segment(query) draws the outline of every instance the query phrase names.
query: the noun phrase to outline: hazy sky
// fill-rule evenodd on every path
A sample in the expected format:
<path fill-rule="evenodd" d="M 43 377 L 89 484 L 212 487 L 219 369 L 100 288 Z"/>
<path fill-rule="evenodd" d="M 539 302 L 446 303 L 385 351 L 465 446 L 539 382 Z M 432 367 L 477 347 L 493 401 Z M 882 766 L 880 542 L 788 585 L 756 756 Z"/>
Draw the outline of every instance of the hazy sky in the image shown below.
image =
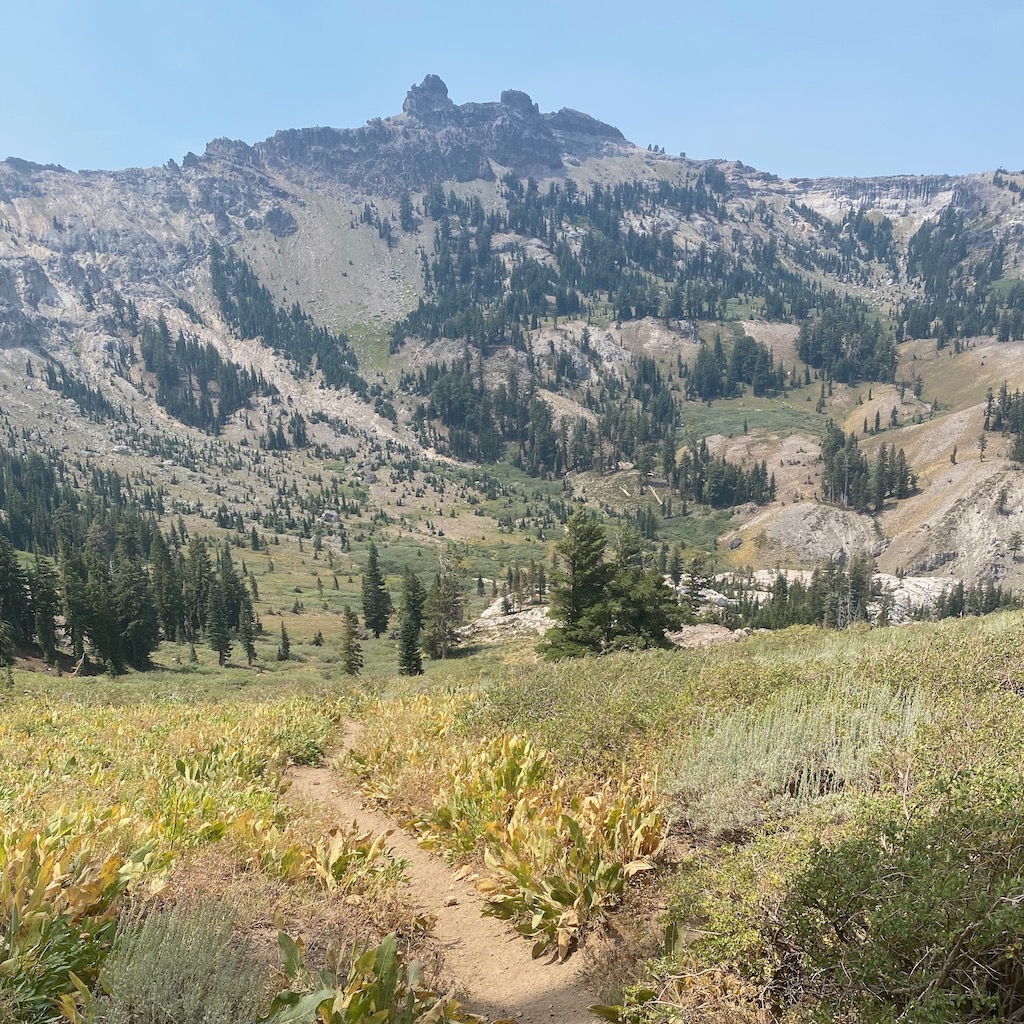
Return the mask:
<path fill-rule="evenodd" d="M 431 72 L 443 77 L 455 102 L 496 99 L 505 87 L 526 90 L 544 111 L 572 106 L 613 124 L 639 145 L 655 144 L 697 158 L 734 158 L 783 176 L 983 171 L 1024 166 L 1019 70 L 1024 34 L 1024 5 L 1017 0 L 886 0 L 735 0 L 615 2 L 480 0 L 471 4 L 376 0 L 369 2 L 190 0 L 159 4 L 149 0 L 11 0 L 0 15 L 0 159 L 9 155 L 76 168 L 147 166 L 178 158 L 220 135 L 255 143 L 279 129 L 317 125 L 352 127 L 399 111 L 407 88 Z"/>

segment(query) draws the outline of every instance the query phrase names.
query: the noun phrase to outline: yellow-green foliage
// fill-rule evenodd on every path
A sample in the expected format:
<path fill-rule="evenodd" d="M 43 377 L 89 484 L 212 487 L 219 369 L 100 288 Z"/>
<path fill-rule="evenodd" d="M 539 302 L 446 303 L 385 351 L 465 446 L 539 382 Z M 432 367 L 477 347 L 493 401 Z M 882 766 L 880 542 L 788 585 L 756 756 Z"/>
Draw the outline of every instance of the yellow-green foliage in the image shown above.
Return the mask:
<path fill-rule="evenodd" d="M 355 762 L 377 796 L 390 797 L 401 813 L 411 819 L 424 845 L 460 857 L 482 855 L 493 876 L 480 884 L 489 896 L 487 913 L 516 921 L 520 933 L 535 940 L 535 955 L 554 944 L 564 959 L 584 927 L 599 920 L 621 897 L 628 878 L 652 867 L 651 859 L 660 845 L 666 823 L 650 776 L 621 776 L 589 789 L 559 773 L 550 754 L 523 737 L 505 734 L 475 742 L 457 735 L 473 712 L 471 696 L 433 702 L 420 696 L 371 708 Z"/>
<path fill-rule="evenodd" d="M 544 788 L 552 773 L 549 756 L 521 737 L 502 735 L 491 741 L 454 750 L 455 759 L 442 765 L 442 781 L 429 812 L 415 821 L 422 845 L 459 854 L 469 854 L 483 841 L 490 842 L 500 839 L 502 827 L 510 820 L 520 801 L 531 799 Z"/>
<path fill-rule="evenodd" d="M 283 770 L 292 755 L 306 759 L 333 736 L 344 709 L 325 699 L 293 698 L 267 703 L 184 704 L 166 701 L 136 703 L 113 708 L 49 699 L 9 703 L 0 730 L 0 987 L 12 991 L 19 1014 L 43 1019 L 61 996 L 73 993 L 74 975 L 87 984 L 110 948 L 116 899 L 129 883 L 166 874 L 183 852 L 221 841 L 242 868 L 258 868 L 285 881 L 307 880 L 330 891 L 371 893 L 394 884 L 402 868 L 386 855 L 383 838 L 337 828 L 318 843 L 295 831 L 280 798 Z"/>
<path fill-rule="evenodd" d="M 343 977 L 330 971 L 324 971 L 315 979 L 305 970 L 301 947 L 285 933 L 278 933 L 283 967 L 292 987 L 275 998 L 264 1024 L 297 1024 L 302 1021 L 318 1024 L 451 1024 L 462 1022 L 477 1024 L 484 1019 L 464 1013 L 450 993 L 445 997 L 426 984 L 422 965 L 416 961 L 408 962 L 399 949 L 395 934 L 388 935 L 377 947 L 353 951 Z"/>
<path fill-rule="evenodd" d="M 93 979 L 116 927 L 112 908 L 130 881 L 162 861 L 151 846 L 138 849 L 126 856 L 100 850 L 95 837 L 97 825 L 101 830 L 105 823 L 92 817 L 67 815 L 40 829 L 4 825 L 0 830 L 0 988 L 6 989 L 16 1015 L 24 1019 L 40 1019 L 52 1010 L 57 999 L 67 991 L 72 972 L 87 983 Z"/>
<path fill-rule="evenodd" d="M 553 943 L 564 960 L 586 926 L 600 922 L 605 912 L 619 902 L 629 878 L 653 867 L 653 859 L 661 844 L 666 823 L 649 776 L 637 780 L 619 779 L 586 796 L 567 794 L 565 780 L 557 779 L 548 791 L 526 793 L 518 800 L 504 829 L 497 829 L 486 845 L 485 862 L 496 877 L 481 881 L 480 888 L 489 894 L 486 913 L 518 922 L 517 930 L 525 937 L 534 939 L 534 956 L 539 956 Z"/>

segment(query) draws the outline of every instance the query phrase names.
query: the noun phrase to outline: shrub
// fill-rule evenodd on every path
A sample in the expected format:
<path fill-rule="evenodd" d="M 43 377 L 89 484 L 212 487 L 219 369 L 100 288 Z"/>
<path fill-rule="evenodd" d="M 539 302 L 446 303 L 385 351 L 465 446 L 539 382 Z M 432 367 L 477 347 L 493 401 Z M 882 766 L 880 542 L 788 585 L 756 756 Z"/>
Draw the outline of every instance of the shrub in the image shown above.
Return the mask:
<path fill-rule="evenodd" d="M 97 1000 L 94 1008 L 98 1024 L 251 1024 L 258 1019 L 266 983 L 266 973 L 250 959 L 247 944 L 233 939 L 234 912 L 223 904 L 195 901 L 152 912 L 140 922 L 139 914 L 128 914 L 119 929 L 114 948 L 99 978 L 105 994 Z"/>
<path fill-rule="evenodd" d="M 304 967 L 301 948 L 287 934 L 279 933 L 283 967 L 292 987 L 276 996 L 264 1024 L 299 1024 L 303 1022 L 326 1024 L 414 1024 L 419 1021 L 429 1024 L 450 1024 L 483 1020 L 462 1012 L 458 1003 L 449 996 L 442 996 L 426 984 L 422 965 L 415 961 L 406 964 L 394 934 L 389 935 L 376 947 L 362 952 L 354 948 L 345 978 L 326 970 L 313 979 Z"/>
<path fill-rule="evenodd" d="M 150 851 L 142 849 L 128 858 L 99 852 L 86 820 L 69 817 L 53 820 L 44 829 L 0 830 L 0 989 L 4 990 L 5 1009 L 18 1020 L 41 1021 L 55 1018 L 57 1005 L 74 990 L 76 975 L 82 984 L 91 984 L 108 950 L 115 932 L 114 906 L 137 867 L 141 868 Z"/>
<path fill-rule="evenodd" d="M 927 716 L 920 691 L 904 692 L 886 683 L 856 684 L 846 681 L 832 684 L 823 692 L 812 687 L 788 690 L 767 704 L 733 712 L 696 737 L 677 768 L 670 788 L 682 803 L 688 824 L 713 836 L 746 834 L 771 817 L 793 813 L 820 797 L 873 789 L 876 781 L 876 760 L 884 750 L 907 743 Z"/>
<path fill-rule="evenodd" d="M 861 1021 L 951 1022 L 1024 1020 L 1024 755 L 1024 722 L 1016 694 L 965 690 L 948 700 L 937 701 L 936 725 L 923 730 L 903 785 L 861 807 L 848 834 L 837 842 L 818 842 L 804 870 L 796 877 L 780 910 L 780 942 L 796 953 L 803 987 L 821 1002 L 819 1020 L 852 1010 Z"/>

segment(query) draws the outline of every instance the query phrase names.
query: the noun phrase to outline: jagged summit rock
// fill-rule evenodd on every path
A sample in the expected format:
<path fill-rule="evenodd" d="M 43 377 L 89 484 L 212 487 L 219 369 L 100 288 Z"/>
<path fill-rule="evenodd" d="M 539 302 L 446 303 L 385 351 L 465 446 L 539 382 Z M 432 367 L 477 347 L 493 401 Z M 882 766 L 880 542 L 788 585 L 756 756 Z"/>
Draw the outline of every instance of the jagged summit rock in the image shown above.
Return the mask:
<path fill-rule="evenodd" d="M 539 109 L 528 94 L 522 91 L 516 90 L 505 90 L 501 93 L 500 100 L 501 104 L 515 109 L 528 116 L 539 116 Z"/>
<path fill-rule="evenodd" d="M 450 109 L 454 107 L 453 101 L 449 98 L 447 86 L 441 78 L 434 74 L 427 74 L 419 86 L 413 85 L 408 92 L 403 105 L 403 113 L 417 117 L 422 117 L 436 112 Z"/>
<path fill-rule="evenodd" d="M 282 170 L 308 183 L 318 176 L 391 195 L 407 190 L 423 190 L 434 180 L 493 180 L 496 166 L 524 175 L 557 172 L 563 168 L 563 156 L 599 155 L 627 143 L 620 130 L 580 112 L 565 109 L 546 115 L 526 92 L 506 88 L 497 101 L 454 104 L 444 81 L 437 74 L 429 74 L 407 92 L 400 115 L 374 119 L 358 129 L 312 128 L 284 131 L 252 148 L 218 139 L 207 147 L 206 157 L 238 164 L 248 162 L 253 152 L 265 166 Z"/>

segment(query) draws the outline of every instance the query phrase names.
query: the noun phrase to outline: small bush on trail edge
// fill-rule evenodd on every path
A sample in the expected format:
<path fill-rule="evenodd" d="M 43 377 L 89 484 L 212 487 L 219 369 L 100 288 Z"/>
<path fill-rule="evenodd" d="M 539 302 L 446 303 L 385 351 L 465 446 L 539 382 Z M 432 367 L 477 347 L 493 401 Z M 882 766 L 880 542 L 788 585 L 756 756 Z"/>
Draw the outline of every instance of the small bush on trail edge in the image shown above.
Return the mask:
<path fill-rule="evenodd" d="M 149 913 L 140 924 L 140 913 L 128 914 L 121 924 L 113 950 L 99 978 L 105 994 L 97 999 L 94 1007 L 97 1024 L 249 1024 L 258 1018 L 267 982 L 266 973 L 250 959 L 247 944 L 232 938 L 234 911 L 223 904 L 196 901 Z"/>
<path fill-rule="evenodd" d="M 454 1024 L 460 1022 L 482 1022 L 482 1018 L 465 1013 L 451 996 L 442 996 L 426 983 L 422 965 L 416 961 L 406 963 L 393 932 L 376 947 L 365 951 L 353 950 L 351 961 L 343 973 L 339 964 L 336 972 L 323 971 L 314 979 L 304 966 L 301 946 L 282 931 L 279 935 L 282 965 L 292 987 L 277 995 L 263 1024 L 300 1024 L 317 1021 L 321 1024 L 362 1024 L 369 1021 L 385 1024 Z"/>

